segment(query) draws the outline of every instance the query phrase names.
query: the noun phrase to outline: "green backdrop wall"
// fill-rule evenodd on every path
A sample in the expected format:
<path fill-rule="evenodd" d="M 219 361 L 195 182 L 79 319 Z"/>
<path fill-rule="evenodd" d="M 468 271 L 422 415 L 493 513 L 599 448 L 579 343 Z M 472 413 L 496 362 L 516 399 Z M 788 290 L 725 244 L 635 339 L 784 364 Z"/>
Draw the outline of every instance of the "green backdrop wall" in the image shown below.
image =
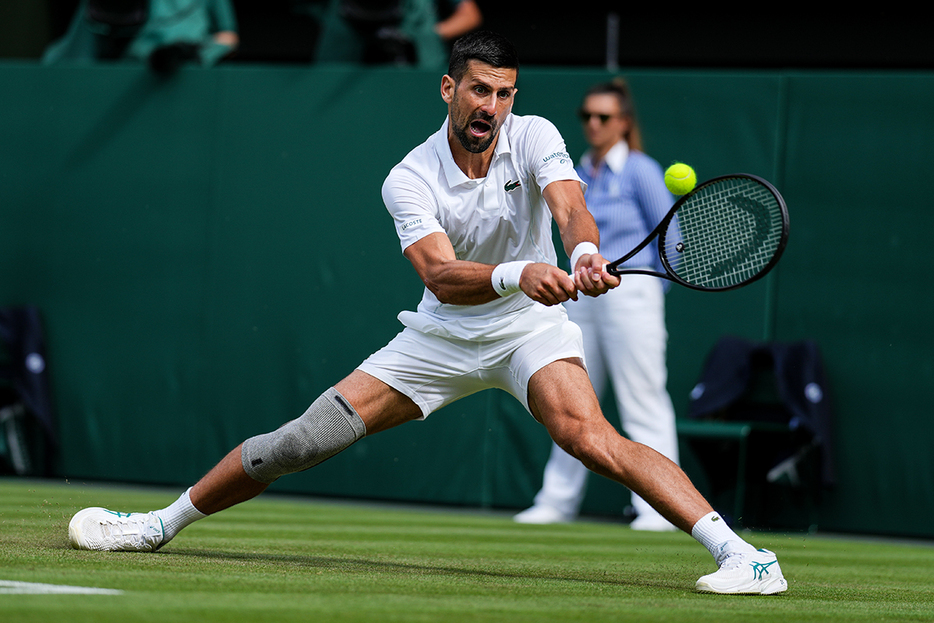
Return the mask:
<path fill-rule="evenodd" d="M 0 305 L 37 304 L 45 320 L 58 423 L 63 440 L 55 472 L 66 477 L 187 486 L 241 439 L 277 426 L 302 412 L 308 403 L 401 329 L 394 316 L 417 303 L 422 285 L 403 257 L 378 191 L 388 169 L 443 122 L 439 75 L 414 70 L 259 66 L 185 70 L 170 80 L 159 80 L 135 66 L 45 68 L 25 62 L 0 65 Z M 779 268 L 768 279 L 738 292 L 711 296 L 673 288 L 668 297 L 670 388 L 681 418 L 710 347 L 724 334 L 783 341 L 814 339 L 823 351 L 834 407 L 838 482 L 821 499 L 821 529 L 934 537 L 934 427 L 929 393 L 934 383 L 934 291 L 927 277 L 932 262 L 927 239 L 934 228 L 928 197 L 934 126 L 934 74 L 650 71 L 624 71 L 634 89 L 648 152 L 664 164 L 677 158 L 693 164 L 702 178 L 740 170 L 768 177 L 783 191 L 792 215 L 791 243 Z M 492 390 L 457 403 L 419 422 L 362 441 L 317 469 L 279 481 L 279 491 L 512 508 L 526 506 L 539 486 L 549 444 L 545 432 L 506 395 Z M 582 90 L 607 76 L 603 71 L 526 68 L 521 72 L 515 113 L 546 115 L 562 129 L 573 155 L 585 149 L 574 114 Z M 593 476 L 584 510 L 618 514 L 629 496 L 625 490 Z"/>

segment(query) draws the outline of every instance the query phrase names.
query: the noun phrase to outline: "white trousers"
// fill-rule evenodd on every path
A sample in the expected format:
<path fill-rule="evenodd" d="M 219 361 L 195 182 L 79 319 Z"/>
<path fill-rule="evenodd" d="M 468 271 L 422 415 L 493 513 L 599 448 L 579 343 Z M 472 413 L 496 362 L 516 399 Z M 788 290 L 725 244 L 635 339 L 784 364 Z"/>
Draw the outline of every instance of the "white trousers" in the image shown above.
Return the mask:
<path fill-rule="evenodd" d="M 585 297 L 565 303 L 570 319 L 580 326 L 583 333 L 585 357 L 589 375 L 598 397 L 603 398 L 607 382 L 612 383 L 623 430 L 634 441 L 651 447 L 675 462 L 679 462 L 674 410 L 667 388 L 666 346 L 667 334 L 665 323 L 663 282 L 658 278 L 640 275 L 623 276 L 620 286 L 600 297 Z M 545 468 L 542 488 L 535 497 L 536 506 L 549 506 L 570 517 L 577 516 L 584 497 L 589 472 L 584 465 L 553 443 L 551 453 Z M 652 516 L 658 513 L 646 502 L 633 493 L 632 502 L 637 515 Z"/>

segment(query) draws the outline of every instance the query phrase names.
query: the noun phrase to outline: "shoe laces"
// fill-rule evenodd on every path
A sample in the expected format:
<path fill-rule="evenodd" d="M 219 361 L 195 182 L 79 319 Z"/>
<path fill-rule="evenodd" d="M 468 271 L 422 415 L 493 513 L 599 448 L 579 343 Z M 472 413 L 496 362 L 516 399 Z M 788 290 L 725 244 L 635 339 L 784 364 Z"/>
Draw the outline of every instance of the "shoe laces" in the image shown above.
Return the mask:
<path fill-rule="evenodd" d="M 140 542 L 144 542 L 148 539 L 158 535 L 153 534 L 155 529 L 148 514 L 128 514 L 126 515 L 107 519 L 102 521 L 102 529 L 105 535 L 112 538 L 129 537 L 138 537 Z"/>
<path fill-rule="evenodd" d="M 744 564 L 750 552 L 746 551 L 738 544 L 731 541 L 727 541 L 721 545 L 716 559 L 718 566 L 721 570 L 730 570 L 738 568 Z"/>
<path fill-rule="evenodd" d="M 745 562 L 747 554 L 739 552 L 734 552 L 727 555 L 727 556 L 722 562 L 719 567 L 722 570 L 733 570 L 742 566 Z"/>

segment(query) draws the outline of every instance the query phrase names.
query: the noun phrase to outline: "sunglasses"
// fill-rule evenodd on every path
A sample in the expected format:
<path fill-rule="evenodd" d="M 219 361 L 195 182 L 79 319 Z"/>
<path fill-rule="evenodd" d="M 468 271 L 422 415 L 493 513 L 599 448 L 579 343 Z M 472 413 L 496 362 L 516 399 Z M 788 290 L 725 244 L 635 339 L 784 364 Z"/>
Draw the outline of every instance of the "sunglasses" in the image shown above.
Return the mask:
<path fill-rule="evenodd" d="M 580 119 L 584 124 L 589 123 L 592 117 L 597 117 L 600 121 L 601 125 L 605 124 L 612 118 L 617 115 L 604 114 L 592 113 L 581 109 L 578 113 Z"/>

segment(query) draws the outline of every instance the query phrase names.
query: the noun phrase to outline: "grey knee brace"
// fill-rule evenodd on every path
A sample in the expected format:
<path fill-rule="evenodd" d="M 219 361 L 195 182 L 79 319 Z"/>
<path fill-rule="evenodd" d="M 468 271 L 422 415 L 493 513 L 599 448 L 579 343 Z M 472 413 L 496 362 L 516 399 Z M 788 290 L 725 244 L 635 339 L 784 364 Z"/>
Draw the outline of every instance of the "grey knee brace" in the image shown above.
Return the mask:
<path fill-rule="evenodd" d="M 340 393 L 331 387 L 315 401 L 302 416 L 287 423 L 275 431 L 247 439 L 242 446 L 241 457 L 243 468 L 249 476 L 260 482 L 269 484 L 284 475 L 309 469 L 345 449 L 365 435 L 365 424 L 354 409 Z"/>

